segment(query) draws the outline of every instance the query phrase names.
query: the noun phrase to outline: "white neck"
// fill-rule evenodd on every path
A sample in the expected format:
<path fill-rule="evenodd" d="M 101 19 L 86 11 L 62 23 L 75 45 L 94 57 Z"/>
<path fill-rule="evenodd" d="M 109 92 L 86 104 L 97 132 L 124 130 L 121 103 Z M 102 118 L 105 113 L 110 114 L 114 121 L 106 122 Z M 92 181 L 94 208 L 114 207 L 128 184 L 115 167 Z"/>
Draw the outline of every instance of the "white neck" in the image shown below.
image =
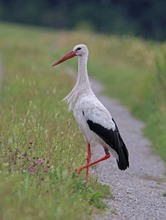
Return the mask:
<path fill-rule="evenodd" d="M 87 68 L 88 55 L 83 55 L 85 56 L 79 56 L 78 59 L 78 76 L 77 81 L 74 87 L 68 95 L 66 96 L 64 100 L 69 104 L 69 110 L 73 109 L 77 101 L 80 96 L 86 93 L 90 93 L 92 92 L 90 84 L 88 75 Z"/>
<path fill-rule="evenodd" d="M 86 85 L 84 86 L 89 87 L 90 85 L 89 79 L 88 75 L 87 68 L 88 55 L 83 55 L 85 56 L 79 56 L 78 59 L 78 74 L 77 83 L 75 83 L 80 85 L 78 86 Z"/>

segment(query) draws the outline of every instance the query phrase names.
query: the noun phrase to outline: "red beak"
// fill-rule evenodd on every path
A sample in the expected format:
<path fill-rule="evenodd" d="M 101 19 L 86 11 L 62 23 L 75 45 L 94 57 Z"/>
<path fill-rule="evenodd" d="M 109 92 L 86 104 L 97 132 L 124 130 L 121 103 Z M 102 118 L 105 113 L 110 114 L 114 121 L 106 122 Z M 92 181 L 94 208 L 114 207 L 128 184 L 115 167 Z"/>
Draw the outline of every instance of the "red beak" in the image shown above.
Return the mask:
<path fill-rule="evenodd" d="M 65 61 L 66 60 L 70 59 L 75 56 L 76 56 L 76 53 L 73 51 L 70 52 L 63 57 L 59 60 L 55 62 L 52 66 L 52 67 L 57 65 Z"/>

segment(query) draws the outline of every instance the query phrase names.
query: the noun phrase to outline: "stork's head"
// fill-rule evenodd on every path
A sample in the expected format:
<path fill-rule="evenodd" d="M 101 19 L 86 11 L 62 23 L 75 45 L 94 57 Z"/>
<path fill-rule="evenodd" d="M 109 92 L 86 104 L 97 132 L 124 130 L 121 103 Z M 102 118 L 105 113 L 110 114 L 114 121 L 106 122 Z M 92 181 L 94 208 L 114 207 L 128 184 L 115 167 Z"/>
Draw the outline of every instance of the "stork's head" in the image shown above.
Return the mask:
<path fill-rule="evenodd" d="M 82 56 L 88 56 L 88 49 L 86 45 L 82 44 L 79 44 L 75 46 L 72 51 L 67 54 L 59 60 L 52 65 L 53 66 L 57 65 L 65 61 L 66 60 L 70 59 L 75 56 L 81 57 Z"/>
<path fill-rule="evenodd" d="M 83 44 L 78 44 L 80 45 L 76 45 L 73 49 L 74 53 L 75 51 L 76 56 L 79 56 L 88 55 L 88 50 L 87 46 Z"/>

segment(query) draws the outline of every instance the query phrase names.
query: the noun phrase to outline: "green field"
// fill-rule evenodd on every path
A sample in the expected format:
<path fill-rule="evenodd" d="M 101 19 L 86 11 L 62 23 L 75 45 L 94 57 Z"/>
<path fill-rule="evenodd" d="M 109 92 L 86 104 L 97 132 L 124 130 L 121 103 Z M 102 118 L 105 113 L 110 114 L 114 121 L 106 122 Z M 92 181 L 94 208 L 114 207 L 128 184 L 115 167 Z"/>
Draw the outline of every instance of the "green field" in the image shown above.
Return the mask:
<path fill-rule="evenodd" d="M 106 207 L 100 199 L 106 196 L 112 197 L 108 187 L 99 185 L 96 180 L 91 179 L 87 187 L 83 184 L 84 173 L 74 178 L 73 173 L 74 169 L 84 164 L 86 156 L 86 146 L 71 113 L 67 112 L 67 106 L 61 101 L 71 89 L 74 82 L 66 72 L 68 67 L 77 69 L 77 59 L 69 61 L 57 68 L 51 68 L 51 64 L 79 43 L 86 43 L 90 50 L 89 65 L 89 71 L 90 75 L 101 81 L 106 87 L 105 93 L 113 97 L 119 98 L 123 104 L 127 105 L 135 115 L 146 122 L 145 134 L 149 137 L 155 150 L 166 162 L 166 103 L 165 99 L 166 91 L 165 85 L 166 79 L 164 54 L 166 50 L 166 44 L 160 44 L 152 42 L 146 42 L 140 39 L 128 37 L 104 36 L 86 32 L 75 32 L 57 31 L 28 27 L 0 24 L 0 51 L 4 72 L 3 85 L 0 92 L 0 130 L 0 204 L 0 215 L 4 220 L 39 219 L 89 219 L 93 213 Z M 156 63 L 156 57 L 159 62 L 157 70 Z"/>

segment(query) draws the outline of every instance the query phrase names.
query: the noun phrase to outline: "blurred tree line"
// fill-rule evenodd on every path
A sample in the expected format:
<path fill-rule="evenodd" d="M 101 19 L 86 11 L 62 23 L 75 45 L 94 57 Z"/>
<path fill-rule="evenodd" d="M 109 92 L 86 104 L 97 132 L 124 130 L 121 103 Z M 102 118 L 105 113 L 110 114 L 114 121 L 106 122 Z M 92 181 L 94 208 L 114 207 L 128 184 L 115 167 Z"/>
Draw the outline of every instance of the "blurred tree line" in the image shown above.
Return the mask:
<path fill-rule="evenodd" d="M 41 25 L 49 27 L 68 29 L 81 28 L 87 28 L 102 33 L 131 34 L 144 37 L 145 38 L 151 38 L 157 40 L 162 40 L 166 39 L 166 0 L 28 0 L 24 1 L 22 0 L 0 0 L 0 20 L 3 21 L 24 23 L 28 24 Z"/>

